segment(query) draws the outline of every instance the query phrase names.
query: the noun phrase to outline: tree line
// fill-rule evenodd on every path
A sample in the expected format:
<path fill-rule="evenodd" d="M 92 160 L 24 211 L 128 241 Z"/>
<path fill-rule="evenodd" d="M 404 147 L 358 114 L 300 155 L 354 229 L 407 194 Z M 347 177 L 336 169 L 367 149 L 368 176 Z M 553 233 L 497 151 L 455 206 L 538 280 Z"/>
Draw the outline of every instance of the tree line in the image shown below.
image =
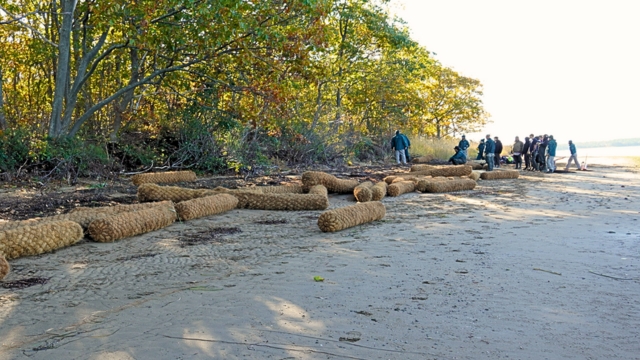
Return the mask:
<path fill-rule="evenodd" d="M 478 80 L 466 77 L 441 64 L 432 53 L 412 39 L 402 20 L 389 15 L 387 0 L 103 0 L 0 0 L 0 170 L 9 173 L 20 169 L 47 175 L 89 172 L 98 168 L 125 169 L 149 166 L 172 168 L 188 167 L 209 171 L 258 166 L 274 163 L 298 163 L 379 157 L 394 129 L 399 128 L 412 135 L 444 137 L 480 129 L 489 119 L 482 105 L 482 85 Z"/>

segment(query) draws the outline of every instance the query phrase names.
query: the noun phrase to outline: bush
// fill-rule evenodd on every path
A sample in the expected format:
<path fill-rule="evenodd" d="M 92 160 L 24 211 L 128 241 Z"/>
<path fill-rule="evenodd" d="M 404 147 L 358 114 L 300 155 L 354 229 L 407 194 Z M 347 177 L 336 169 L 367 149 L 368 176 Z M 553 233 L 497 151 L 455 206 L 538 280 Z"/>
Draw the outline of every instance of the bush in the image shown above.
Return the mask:
<path fill-rule="evenodd" d="M 30 149 L 29 148 L 30 138 L 29 131 L 24 128 L 20 128 L 16 129 L 9 129 L 4 132 L 0 132 L 0 169 L 4 172 L 13 172 L 26 162 L 29 158 Z"/>

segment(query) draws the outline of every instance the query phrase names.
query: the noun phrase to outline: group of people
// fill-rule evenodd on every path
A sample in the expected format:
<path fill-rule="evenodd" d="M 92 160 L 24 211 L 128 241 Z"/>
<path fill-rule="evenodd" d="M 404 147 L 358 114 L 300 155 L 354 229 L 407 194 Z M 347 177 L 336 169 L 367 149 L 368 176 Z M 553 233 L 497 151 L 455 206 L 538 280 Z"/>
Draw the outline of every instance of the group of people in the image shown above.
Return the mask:
<path fill-rule="evenodd" d="M 492 139 L 489 133 L 485 139 L 481 139 L 477 149 L 478 153 L 476 160 L 483 160 L 487 162 L 489 171 L 500 167 L 502 161 L 515 164 L 515 169 L 522 169 L 523 157 L 525 166 L 524 170 L 547 172 L 551 173 L 556 170 L 555 160 L 557 147 L 557 143 L 552 134 L 535 136 L 531 134 L 522 142 L 516 135 L 510 156 L 502 157 L 503 145 L 497 135 Z M 407 164 L 410 160 L 409 153 L 410 142 L 407 136 L 396 130 L 395 135 L 392 139 L 391 144 L 397 163 Z M 468 150 L 471 145 L 464 134 L 455 149 L 455 154 L 448 160 L 452 165 L 466 164 L 468 157 Z M 564 170 L 569 170 L 572 160 L 579 171 L 581 168 L 577 156 L 576 145 L 569 139 L 569 147 L 571 155 Z"/>
<path fill-rule="evenodd" d="M 516 135 L 511 153 L 513 162 L 516 169 L 521 169 L 524 156 L 525 170 L 546 172 L 551 173 L 556 171 L 555 159 L 557 150 L 557 142 L 552 135 L 543 135 L 535 136 L 531 134 L 525 140 L 524 144 Z M 491 139 L 491 135 L 487 134 L 486 139 L 482 139 L 478 147 L 478 153 L 477 160 L 486 160 L 490 172 L 495 167 L 499 168 L 502 157 L 503 146 L 498 137 Z M 570 139 L 568 143 L 571 155 L 564 170 L 568 170 L 573 160 L 578 170 L 580 170 L 580 165 L 578 161 L 576 147 Z"/>

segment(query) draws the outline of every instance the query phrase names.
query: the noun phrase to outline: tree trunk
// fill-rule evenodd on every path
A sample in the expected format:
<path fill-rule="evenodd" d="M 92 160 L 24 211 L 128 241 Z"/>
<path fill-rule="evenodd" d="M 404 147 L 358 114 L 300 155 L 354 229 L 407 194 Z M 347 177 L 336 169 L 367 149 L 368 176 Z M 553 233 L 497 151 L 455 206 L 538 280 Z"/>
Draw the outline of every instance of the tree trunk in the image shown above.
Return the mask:
<path fill-rule="evenodd" d="M 4 108 L 3 91 L 3 77 L 2 68 L 0 65 L 0 131 L 6 130 L 7 128 L 7 124 L 5 116 Z"/>
<path fill-rule="evenodd" d="M 69 64 L 70 58 L 71 38 L 72 28 L 76 4 L 76 0 L 61 0 L 62 4 L 61 9 L 61 14 L 63 18 L 59 33 L 60 39 L 58 45 L 58 60 L 55 78 L 55 86 L 51 117 L 49 127 L 49 135 L 53 138 L 58 138 L 63 135 L 62 120 L 63 103 L 69 82 L 70 74 L 70 69 Z"/>

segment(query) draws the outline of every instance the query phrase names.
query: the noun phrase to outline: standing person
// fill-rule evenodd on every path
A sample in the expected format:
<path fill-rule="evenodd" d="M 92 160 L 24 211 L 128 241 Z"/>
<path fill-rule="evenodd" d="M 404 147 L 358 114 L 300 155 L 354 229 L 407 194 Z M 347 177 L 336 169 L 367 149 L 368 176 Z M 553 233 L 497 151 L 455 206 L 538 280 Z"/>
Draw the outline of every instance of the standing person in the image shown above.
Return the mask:
<path fill-rule="evenodd" d="M 391 142 L 392 149 L 395 150 L 395 156 L 397 164 L 401 164 L 400 160 L 402 160 L 402 164 L 406 165 L 405 151 L 408 147 L 408 145 L 403 134 L 401 134 L 399 130 L 396 130 L 395 135 L 392 139 Z"/>
<path fill-rule="evenodd" d="M 485 141 L 484 139 L 481 139 L 477 149 L 478 150 L 478 154 L 476 160 L 482 160 L 484 159 Z"/>
<path fill-rule="evenodd" d="M 467 162 L 467 158 L 464 152 L 459 146 L 455 146 L 454 149 L 456 152 L 449 160 L 450 163 L 454 165 L 461 165 L 466 163 Z"/>
<path fill-rule="evenodd" d="M 566 166 L 565 171 L 568 171 L 572 160 L 574 161 L 578 170 L 580 170 L 580 164 L 577 157 L 577 153 L 575 144 L 570 140 L 569 139 L 568 145 L 569 143 L 569 148 L 571 155 L 568 161 Z"/>
<path fill-rule="evenodd" d="M 494 156 L 495 166 L 498 168 L 500 168 L 500 163 L 501 153 L 503 149 L 503 146 L 501 142 L 497 136 L 494 138 L 495 142 L 495 147 Z"/>
<path fill-rule="evenodd" d="M 531 143 L 531 139 L 533 136 L 533 134 L 529 135 L 531 136 L 525 138 L 525 142 L 523 145 L 523 149 L 522 153 L 524 154 L 525 166 L 525 170 L 529 170 L 530 168 L 530 157 Z"/>
<path fill-rule="evenodd" d="M 458 145 L 458 146 L 464 153 L 466 158 L 467 156 L 468 158 L 468 149 L 470 145 L 468 141 L 466 140 L 465 135 L 462 135 L 462 137 Z"/>
<path fill-rule="evenodd" d="M 512 152 L 514 160 L 515 165 L 515 169 L 521 169 L 522 163 L 522 154 L 524 146 L 524 144 L 520 141 L 518 136 L 515 136 L 515 141 L 512 147 Z"/>
<path fill-rule="evenodd" d="M 485 154 L 486 160 L 488 167 L 488 171 L 492 171 L 494 167 L 495 146 L 495 142 L 491 139 L 490 133 L 486 135 L 485 150 Z"/>
<path fill-rule="evenodd" d="M 549 138 L 547 148 L 548 155 L 547 160 L 547 172 L 551 173 L 555 171 L 556 169 L 555 164 L 555 160 L 557 145 L 557 143 L 554 138 L 553 135 L 549 135 Z"/>
<path fill-rule="evenodd" d="M 530 156 L 531 166 L 531 170 L 539 170 L 538 162 L 537 155 L 538 157 L 540 139 L 539 138 L 539 137 L 534 136 L 531 140 Z"/>
<path fill-rule="evenodd" d="M 410 142 L 407 136 L 406 135 L 401 133 L 400 135 L 403 137 L 406 142 L 407 146 L 407 147 L 405 150 L 405 156 L 407 163 L 411 162 L 411 160 L 408 148 L 411 146 Z"/>
<path fill-rule="evenodd" d="M 543 135 L 545 136 L 539 136 L 539 141 L 538 162 L 540 170 L 541 171 L 545 171 L 546 169 L 546 151 L 548 144 L 549 139 L 547 134 Z"/>

